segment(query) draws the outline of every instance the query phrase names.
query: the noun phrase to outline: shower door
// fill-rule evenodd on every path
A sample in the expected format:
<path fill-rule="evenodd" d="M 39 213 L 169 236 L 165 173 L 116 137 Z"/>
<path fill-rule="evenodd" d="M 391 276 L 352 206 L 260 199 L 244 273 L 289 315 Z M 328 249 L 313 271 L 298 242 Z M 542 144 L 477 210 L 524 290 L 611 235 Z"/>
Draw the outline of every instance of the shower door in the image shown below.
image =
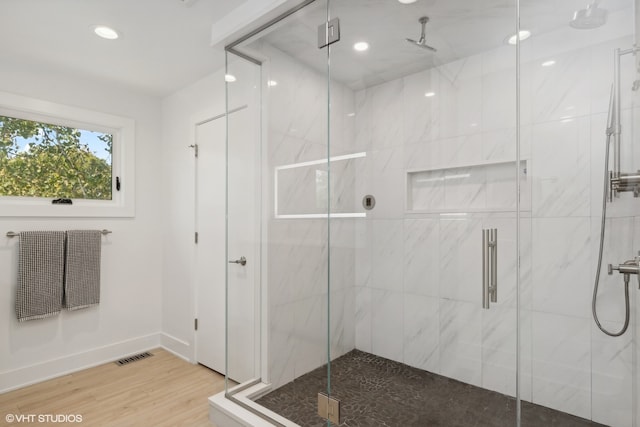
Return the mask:
<path fill-rule="evenodd" d="M 526 188 L 528 165 L 517 157 L 516 48 L 507 42 L 516 29 L 516 1 L 461 2 L 330 0 L 330 17 L 340 20 L 340 41 L 330 46 L 330 148 L 333 156 L 358 156 L 345 164 L 332 163 L 332 175 L 343 199 L 352 202 L 354 217 L 346 219 L 331 218 L 331 229 L 343 228 L 330 246 L 332 358 L 342 354 L 336 340 L 350 341 L 358 352 L 333 361 L 330 377 L 332 395 L 344 401 L 343 419 L 385 420 L 386 425 L 505 425 L 516 424 L 517 298 L 518 294 L 517 245 L 517 183 Z M 482 285 L 498 286 L 494 299 Z M 354 293 L 354 307 L 350 307 L 349 291 Z M 492 236 L 483 243 L 484 230 Z M 461 383 L 478 387 L 466 390 Z"/>
<path fill-rule="evenodd" d="M 323 418 L 360 421 L 361 425 L 421 425 L 516 424 L 516 390 L 519 280 L 531 271 L 518 264 L 518 210 L 527 212 L 526 202 L 518 203 L 518 186 L 523 200 L 528 199 L 529 163 L 518 155 L 517 96 L 517 49 L 507 42 L 516 29 L 516 1 L 468 1 L 315 0 L 236 44 L 227 71 L 259 63 L 259 81 L 243 78 L 227 84 L 229 95 L 258 89 L 262 108 L 259 120 L 250 123 L 260 129 L 259 162 L 241 160 L 247 151 L 228 137 L 229 171 L 259 168 L 260 190 L 229 180 L 229 204 L 260 194 L 261 265 L 259 283 L 260 338 L 257 371 L 276 390 L 256 402 L 301 425 L 324 424 Z M 232 273 L 244 271 L 229 263 L 227 313 L 233 312 Z M 240 219 L 229 212 L 228 247 L 233 246 Z M 341 400 L 340 409 L 324 409 L 330 399 Z M 228 253 L 231 262 L 244 253 Z M 227 361 L 236 356 L 228 345 Z M 490 411 L 481 402 L 494 401 Z M 469 389 L 481 397 L 469 398 Z"/>
<path fill-rule="evenodd" d="M 551 8 L 532 0 L 520 0 L 520 26 L 532 35 L 520 45 L 520 125 L 522 158 L 526 158 L 531 190 L 525 199 L 530 207 L 521 220 L 521 273 L 520 334 L 521 338 L 520 391 L 523 401 L 522 426 L 535 426 L 542 418 L 550 420 L 550 413 L 528 403 L 559 411 L 553 417 L 558 425 L 585 425 L 586 420 L 612 426 L 636 426 L 638 401 L 636 353 L 638 277 L 630 276 L 630 325 L 620 337 L 609 336 L 598 329 L 592 309 L 594 284 L 599 271 L 595 311 L 603 328 L 613 334 L 622 331 L 626 320 L 624 275 L 614 270 L 607 275 L 607 263 L 616 266 L 634 258 L 640 249 L 638 236 L 640 203 L 631 191 L 618 192 L 606 205 L 605 231 L 599 268 L 603 191 L 608 173 L 617 169 L 615 158 L 620 157 L 620 173 L 632 173 L 640 169 L 638 141 L 638 92 L 632 89 L 638 78 L 637 59 L 629 50 L 634 47 L 634 2 L 630 0 L 593 2 L 587 1 L 556 2 Z M 608 144 L 607 130 L 619 134 L 621 148 L 617 151 L 614 134 Z M 616 80 L 619 84 L 611 103 L 611 89 Z M 604 165 L 609 144 L 609 163 Z"/>

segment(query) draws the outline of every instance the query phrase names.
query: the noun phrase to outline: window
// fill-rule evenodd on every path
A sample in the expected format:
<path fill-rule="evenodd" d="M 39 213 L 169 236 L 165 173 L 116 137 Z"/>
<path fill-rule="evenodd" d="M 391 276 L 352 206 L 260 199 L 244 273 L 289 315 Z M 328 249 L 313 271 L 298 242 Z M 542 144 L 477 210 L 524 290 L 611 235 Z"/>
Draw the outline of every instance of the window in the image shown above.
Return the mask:
<path fill-rule="evenodd" d="M 112 155 L 113 135 L 109 133 L 99 132 L 5 116 L 0 116 L 0 196 L 13 196 L 99 200 L 112 200 Z"/>
<path fill-rule="evenodd" d="M 0 93 L 0 216 L 116 216 L 134 216 L 133 184 L 134 122 L 129 119 L 4 93 Z M 73 204 L 59 203 L 61 199 L 69 199 Z"/>

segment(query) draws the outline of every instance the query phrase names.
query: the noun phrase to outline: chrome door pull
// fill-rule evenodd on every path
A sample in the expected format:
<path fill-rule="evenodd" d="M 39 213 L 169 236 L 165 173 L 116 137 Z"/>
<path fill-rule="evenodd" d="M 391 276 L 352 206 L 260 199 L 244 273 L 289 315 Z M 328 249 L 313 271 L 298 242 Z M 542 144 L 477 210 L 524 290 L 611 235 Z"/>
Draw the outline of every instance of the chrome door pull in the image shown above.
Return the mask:
<path fill-rule="evenodd" d="M 243 265 L 241 266 L 245 266 L 247 262 L 246 258 L 243 256 L 241 256 L 241 258 L 236 260 L 232 260 L 228 261 L 229 263 L 234 264 L 232 263 Z"/>
<path fill-rule="evenodd" d="M 483 229 L 482 247 L 483 259 L 483 271 L 482 275 L 483 279 L 483 299 L 482 306 L 485 310 L 490 308 L 490 302 L 497 303 L 497 229 Z"/>

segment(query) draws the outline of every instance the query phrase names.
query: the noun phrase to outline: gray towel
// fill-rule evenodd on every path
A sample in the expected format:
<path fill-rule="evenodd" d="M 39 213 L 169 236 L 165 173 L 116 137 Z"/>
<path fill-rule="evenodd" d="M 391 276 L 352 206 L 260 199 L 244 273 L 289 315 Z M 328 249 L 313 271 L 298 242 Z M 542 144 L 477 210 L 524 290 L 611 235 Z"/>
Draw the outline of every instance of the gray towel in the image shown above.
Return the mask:
<path fill-rule="evenodd" d="M 20 233 L 18 269 L 18 285 L 16 303 L 16 313 L 19 321 L 43 318 L 55 315 L 61 311 L 63 295 L 64 257 L 65 234 L 61 231 L 26 231 Z"/>
<path fill-rule="evenodd" d="M 97 230 L 71 230 L 66 232 L 67 236 L 64 290 L 64 305 L 69 311 L 88 307 L 99 303 L 100 297 L 100 269 L 101 247 L 101 232 Z"/>

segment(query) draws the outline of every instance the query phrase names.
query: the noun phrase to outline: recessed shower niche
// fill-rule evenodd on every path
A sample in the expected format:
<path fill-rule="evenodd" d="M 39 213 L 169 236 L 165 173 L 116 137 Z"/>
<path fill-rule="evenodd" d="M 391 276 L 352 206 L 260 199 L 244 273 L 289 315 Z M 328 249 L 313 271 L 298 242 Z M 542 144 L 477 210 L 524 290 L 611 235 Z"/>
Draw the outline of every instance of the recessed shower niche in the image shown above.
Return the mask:
<path fill-rule="evenodd" d="M 488 161 L 480 163 L 406 171 L 406 198 L 405 209 L 407 213 L 471 212 L 516 211 L 516 194 L 512 191 L 516 172 L 515 161 Z M 521 160 L 519 170 L 522 191 L 528 191 L 527 182 L 527 160 Z M 523 210 L 529 210 L 528 206 L 522 206 Z M 525 204 L 528 198 L 523 197 L 522 200 Z"/>

